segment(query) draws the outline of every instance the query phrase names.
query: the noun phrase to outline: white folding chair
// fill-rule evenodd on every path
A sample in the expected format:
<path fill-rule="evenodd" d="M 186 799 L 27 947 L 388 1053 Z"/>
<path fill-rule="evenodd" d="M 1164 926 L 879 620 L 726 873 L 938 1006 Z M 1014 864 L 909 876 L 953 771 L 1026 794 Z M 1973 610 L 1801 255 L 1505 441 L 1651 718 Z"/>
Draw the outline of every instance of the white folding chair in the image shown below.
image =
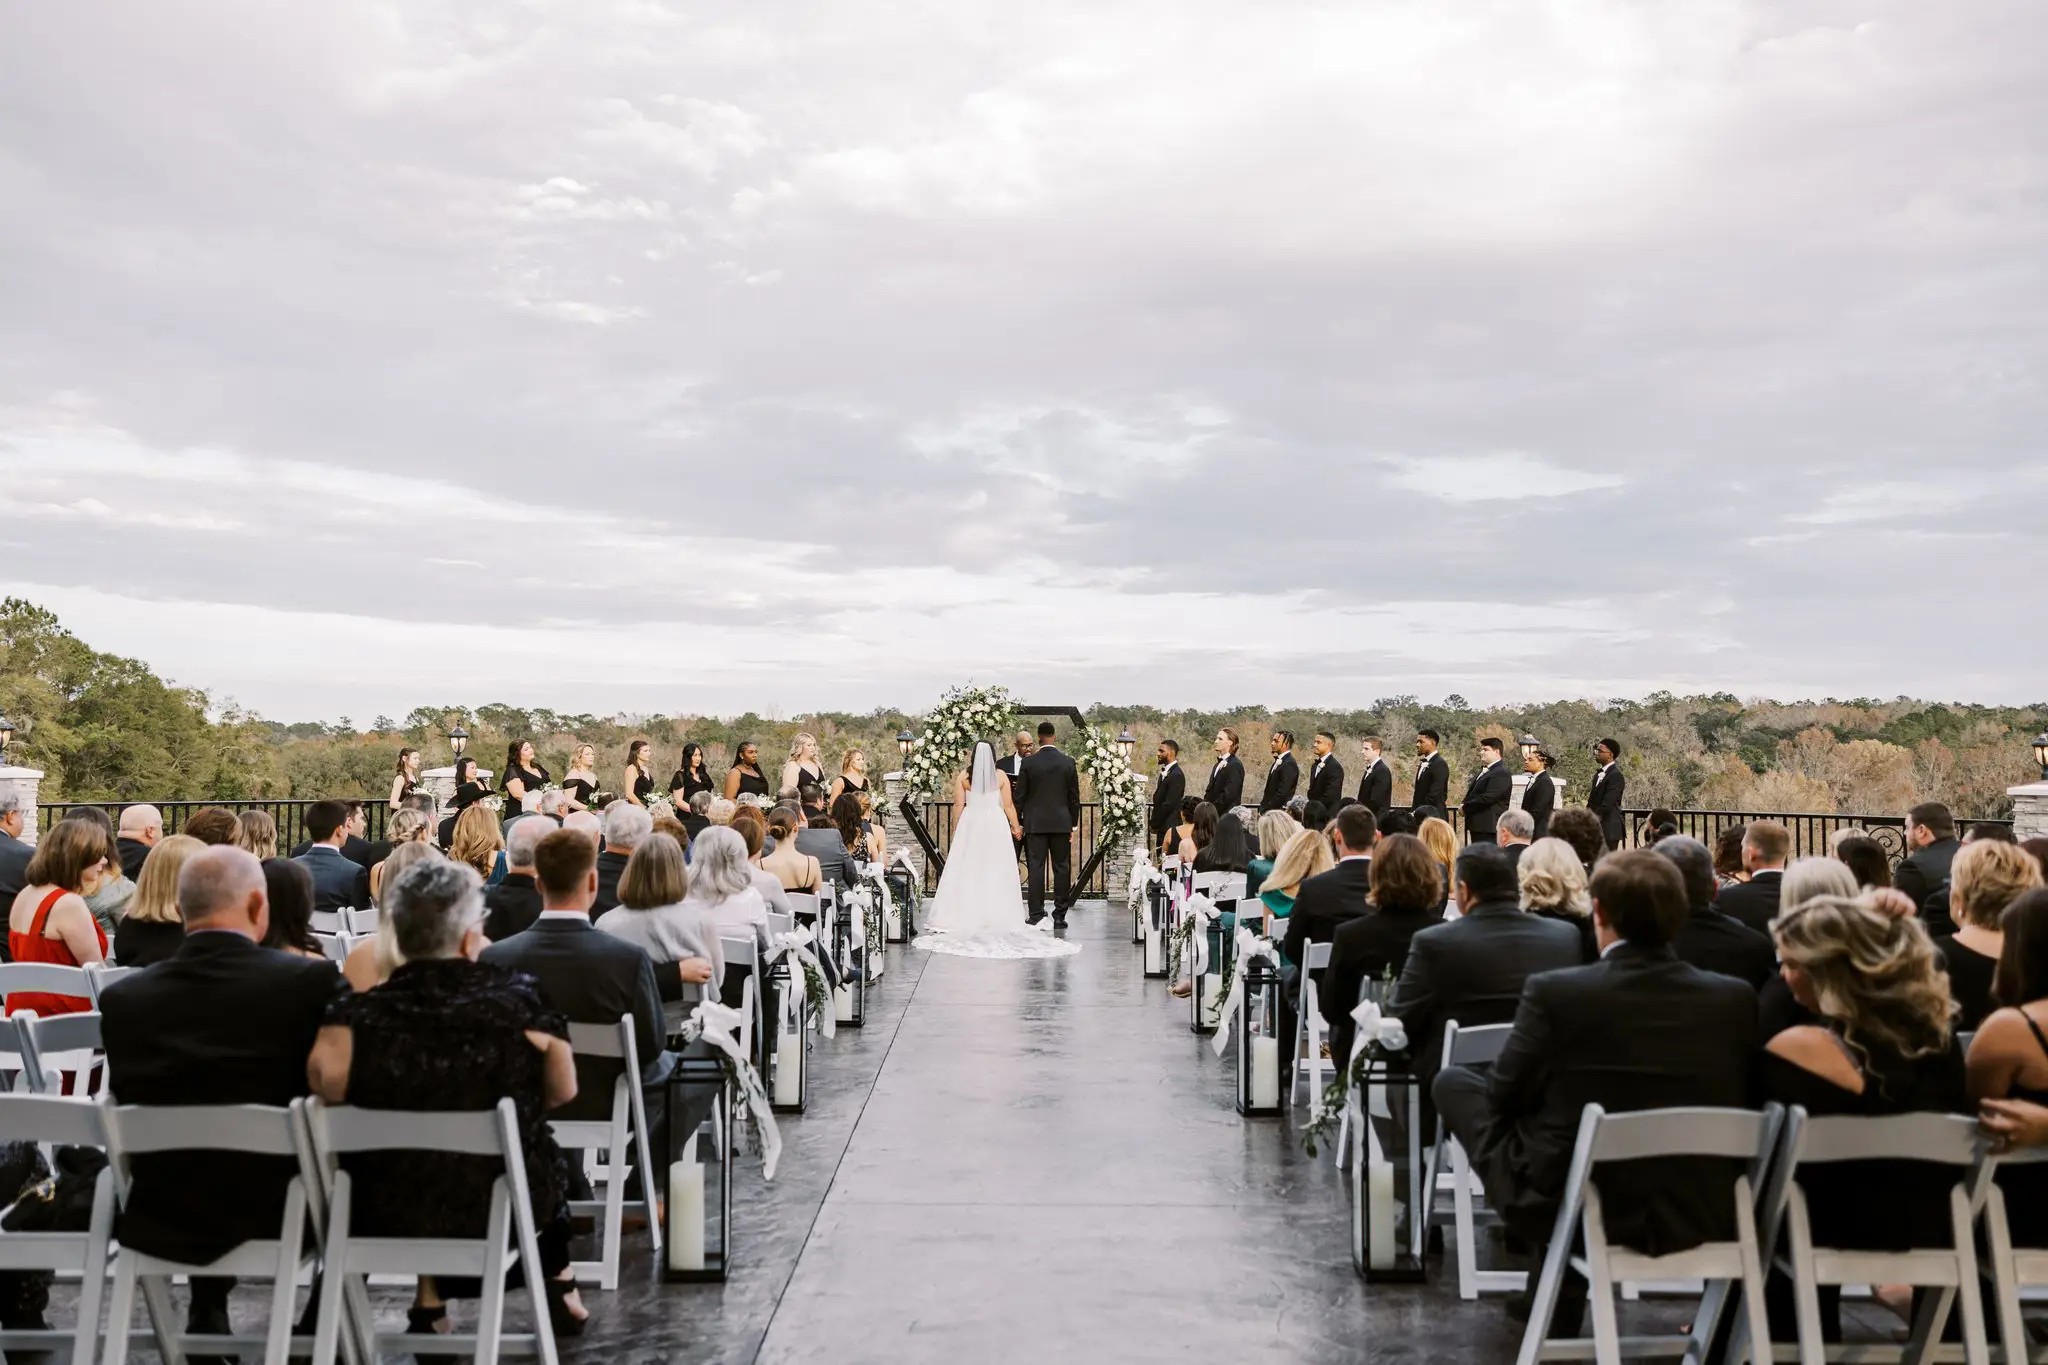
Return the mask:
<path fill-rule="evenodd" d="M 341 931 L 357 939 L 374 934 L 379 928 L 381 917 L 380 910 L 373 906 L 360 908 L 344 908 L 336 913 Z"/>
<path fill-rule="evenodd" d="M 1439 1115 L 1436 1126 L 1435 1141 L 1427 1163 L 1425 1183 L 1432 1204 L 1431 1224 L 1443 1221 L 1435 1209 L 1436 1194 L 1447 1184 L 1452 1196 L 1450 1219 L 1458 1271 L 1459 1298 L 1473 1301 L 1482 1293 L 1523 1291 L 1528 1278 L 1525 1271 L 1484 1270 L 1478 1269 L 1476 1230 L 1483 1216 L 1487 1223 L 1497 1223 L 1499 1218 L 1474 1199 L 1484 1192 L 1459 1141 L 1449 1133 Z M 1513 1028 L 1508 1024 L 1462 1027 L 1454 1019 L 1446 1024 L 1441 1066 L 1488 1066 L 1497 1058 Z"/>
<path fill-rule="evenodd" d="M 604 1185 L 603 1200 L 571 1200 L 571 1213 L 601 1215 L 601 1260 L 573 1263 L 578 1278 L 595 1278 L 602 1290 L 614 1290 L 618 1285 L 624 1218 L 628 1208 L 645 1214 L 656 1256 L 662 1249 L 662 1230 L 651 1193 L 656 1183 L 640 1078 L 641 1073 L 631 1017 L 622 1017 L 615 1025 L 569 1024 L 571 1051 L 578 1056 L 616 1060 L 623 1067 L 614 1086 L 609 1120 L 550 1120 L 558 1146 L 585 1154 L 585 1171 L 593 1186 Z M 630 1168 L 638 1166 L 643 1197 L 629 1203 L 624 1196 Z M 603 1151 L 604 1162 L 590 1161 L 589 1156 Z"/>
<path fill-rule="evenodd" d="M 97 1012 L 73 1013 L 40 1018 L 31 1011 L 15 1016 L 20 1029 L 24 1079 L 31 1093 L 85 1097 L 90 1092 L 104 1060 L 101 1038 L 101 1016 Z"/>
<path fill-rule="evenodd" d="M 330 961 L 340 964 L 344 962 L 352 945 L 350 936 L 342 932 L 329 933 L 314 931 L 313 936 L 323 955 Z"/>
<path fill-rule="evenodd" d="M 1764 1257 L 1757 1227 L 1755 1191 L 1770 1170 L 1784 1113 L 1775 1104 L 1761 1111 L 1709 1108 L 1671 1108 L 1612 1115 L 1590 1103 L 1583 1111 L 1574 1156 L 1517 1359 L 1519 1365 L 1558 1359 L 1593 1359 L 1603 1365 L 1618 1365 L 1623 1360 L 1679 1356 L 1688 1361 L 1705 1361 L 1733 1284 L 1740 1284 L 1748 1330 L 1767 1340 Z M 1680 1156 L 1745 1160 L 1748 1168 L 1731 1183 L 1734 1240 L 1707 1242 L 1682 1251 L 1653 1256 L 1609 1244 L 1595 1171 L 1604 1164 Z M 1707 1287 L 1685 1335 L 1621 1337 L 1617 1320 L 1616 1289 L 1624 1281 L 1670 1281 L 1692 1278 L 1706 1281 Z M 1548 1339 L 1566 1267 L 1587 1277 L 1593 1330 L 1592 1339 Z M 1585 1255 L 1573 1254 L 1574 1237 L 1583 1232 Z"/>
<path fill-rule="evenodd" d="M 815 923 L 819 914 L 820 900 L 818 894 L 796 891 L 789 891 L 785 894 L 791 906 L 793 917 L 800 923 L 807 919 Z"/>
<path fill-rule="evenodd" d="M 29 1081 L 29 1045 L 26 1040 L 25 1027 L 31 1015 L 25 1014 L 9 1017 L 0 1017 L 0 1093 L 37 1093 Z"/>
<path fill-rule="evenodd" d="M 539 1355 L 545 1365 L 559 1365 L 546 1298 L 514 1101 L 505 1097 L 492 1111 L 420 1112 L 331 1107 L 305 1100 L 304 1117 L 327 1205 L 327 1246 L 312 1365 L 333 1365 L 345 1312 L 356 1320 L 356 1331 L 375 1360 L 401 1354 L 471 1354 L 483 1365 L 492 1365 L 504 1351 Z M 497 1158 L 504 1168 L 495 1182 L 483 1238 L 364 1237 L 353 1232 L 353 1184 L 340 1159 L 353 1153 L 431 1151 Z M 474 1334 L 377 1332 L 363 1279 L 377 1273 L 477 1276 L 481 1281 L 478 1327 Z M 512 1265 L 526 1265 L 526 1289 L 535 1331 L 529 1334 L 505 1334 L 505 1278 Z"/>
<path fill-rule="evenodd" d="M 293 1335 L 296 1280 L 301 1267 L 311 1267 L 314 1257 L 304 1250 L 310 1185 L 302 1163 L 300 1173 L 289 1182 L 277 1236 L 247 1241 L 212 1263 L 194 1264 L 152 1256 L 123 1245 L 116 1253 L 104 1359 L 107 1365 L 122 1365 L 129 1349 L 134 1302 L 138 1283 L 162 1358 L 176 1363 L 192 1352 L 232 1355 L 235 1348 L 262 1348 L 265 1365 L 285 1365 L 295 1344 L 302 1354 L 312 1343 Z M 218 1151 L 301 1160 L 296 1108 L 261 1106 L 131 1106 L 111 1104 L 102 1107 L 108 1152 L 124 1204 L 132 1187 L 132 1161 L 135 1156 L 174 1151 Z M 261 1335 L 195 1335 L 180 1330 L 169 1293 L 172 1277 L 182 1274 L 270 1279 L 273 1286 L 267 1330 Z"/>
<path fill-rule="evenodd" d="M 1320 1010 L 1317 983 L 1312 973 L 1327 969 L 1331 953 L 1331 943 L 1308 943 L 1300 969 L 1300 1004 L 1295 1041 L 1295 1064 L 1289 1087 L 1289 1108 L 1294 1107 L 1303 1075 L 1310 1080 L 1309 1102 L 1312 1106 L 1320 1102 L 1326 1083 L 1324 1077 L 1325 1069 L 1334 1070 L 1336 1063 L 1322 1056 L 1327 1034 Z"/>
<path fill-rule="evenodd" d="M 80 1278 L 76 1323 L 72 1329 L 0 1329 L 0 1357 L 9 1352 L 56 1351 L 69 1347 L 72 1365 L 93 1365 L 100 1332 L 100 1315 L 115 1208 L 113 1171 L 104 1168 L 97 1178 L 88 1228 L 82 1232 L 0 1232 L 0 1271 L 46 1271 Z M 59 1146 L 104 1147 L 105 1136 L 100 1107 L 87 1099 L 0 1093 L 0 1132 L 13 1139 L 35 1142 L 47 1152 Z"/>
<path fill-rule="evenodd" d="M 1993 1179 L 1982 1179 L 1979 1186 L 1984 1202 L 1982 1215 L 1999 1318 L 2000 1336 L 2007 1365 L 2048 1360 L 2048 1352 L 2031 1349 L 2021 1312 L 2021 1290 L 2048 1286 L 2048 1248 L 2032 1247 L 2017 1248 L 2013 1245 L 2004 1192 Z M 1996 1158 L 1998 1169 L 2048 1164 L 2048 1148 L 2014 1151 Z"/>
<path fill-rule="evenodd" d="M 756 1025 L 761 1012 L 762 993 L 758 941 L 751 933 L 743 937 L 721 937 L 721 945 L 728 969 L 737 966 L 747 969 L 741 1002 L 738 1009 L 742 1019 L 738 1034 L 738 1040 L 742 1050 L 750 1057 L 754 1056 L 753 1047 L 757 1033 Z"/>
<path fill-rule="evenodd" d="M 80 998 L 90 1002 L 93 998 L 90 977 L 84 968 L 45 963 L 0 963 L 0 1003 L 17 992 L 60 995 Z"/>
<path fill-rule="evenodd" d="M 103 988 L 143 969 L 138 967 L 114 966 L 102 963 L 90 965 L 84 968 L 91 991 L 90 997 L 97 1010 Z"/>
<path fill-rule="evenodd" d="M 1988 1342 L 1975 1253 L 1973 1215 L 1997 1162 L 1981 1159 L 1974 1118 L 1936 1113 L 1809 1118 L 1802 1106 L 1791 1109 L 1765 1204 L 1763 1247 L 1775 1250 L 1793 1285 L 1797 1327 L 1797 1346 L 1775 1347 L 1774 1358 L 1814 1365 L 1833 1359 L 1921 1361 L 1940 1338 L 1953 1302 L 1961 1300 L 1963 1360 L 1978 1365 L 1988 1360 Z M 1957 1176 L 1948 1193 L 1952 1246 L 1887 1252 L 1817 1246 L 1798 1172 L 1805 1166 L 1872 1160 L 1911 1160 L 1956 1168 Z M 1818 1291 L 1820 1285 L 1870 1285 L 1901 1284 L 1951 1291 L 1929 1296 L 1906 1346 L 1828 1347 L 1822 1340 Z"/>

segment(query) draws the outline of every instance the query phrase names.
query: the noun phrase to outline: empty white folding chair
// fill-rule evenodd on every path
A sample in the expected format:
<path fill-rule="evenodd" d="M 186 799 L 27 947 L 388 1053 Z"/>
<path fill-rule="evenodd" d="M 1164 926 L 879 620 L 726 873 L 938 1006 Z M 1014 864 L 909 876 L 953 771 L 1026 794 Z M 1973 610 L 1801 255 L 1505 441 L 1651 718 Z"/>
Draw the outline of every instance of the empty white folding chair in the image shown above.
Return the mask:
<path fill-rule="evenodd" d="M 72 1365 L 94 1365 L 110 1238 L 116 1212 L 112 1169 L 103 1169 L 97 1179 L 88 1227 L 83 1232 L 40 1232 L 0 1231 L 0 1270 L 15 1272 L 44 1271 L 80 1278 L 75 1325 L 70 1329 L 0 1329 L 0 1356 L 15 1352 L 70 1350 Z M 60 1146 L 104 1147 L 105 1139 L 100 1107 L 87 1099 L 0 1093 L 0 1131 L 10 1139 L 37 1142 L 46 1152 Z"/>
<path fill-rule="evenodd" d="M 1677 1108 L 1608 1115 L 1598 1104 L 1584 1107 L 1571 1167 L 1528 1317 L 1517 1365 L 1534 1365 L 1539 1360 L 1591 1358 L 1603 1365 L 1618 1365 L 1623 1360 L 1679 1356 L 1689 1361 L 1705 1361 L 1732 1286 L 1740 1285 L 1748 1329 L 1767 1339 L 1764 1255 L 1758 1233 L 1756 1190 L 1770 1172 L 1784 1113 L 1775 1104 L 1762 1111 L 1710 1108 Z M 1611 1245 L 1607 1236 L 1602 1198 L 1595 1176 L 1599 1166 L 1667 1157 L 1723 1158 L 1747 1163 L 1730 1188 L 1734 1237 L 1659 1256 Z M 1619 1332 L 1616 1289 L 1624 1281 L 1669 1281 L 1697 1278 L 1708 1284 L 1687 1334 L 1623 1338 Z M 1548 1334 L 1567 1267 L 1586 1277 L 1593 1329 L 1592 1339 L 1549 1340 Z M 1583 1234 L 1585 1254 L 1573 1254 L 1575 1234 Z"/>
<path fill-rule="evenodd" d="M 248 1241 L 212 1263 L 194 1264 L 152 1256 L 123 1245 L 116 1254 L 104 1359 L 108 1365 L 121 1365 L 128 1352 L 135 1294 L 139 1284 L 160 1353 L 167 1360 L 180 1360 L 190 1352 L 233 1355 L 237 1349 L 262 1348 L 265 1365 L 284 1365 L 293 1348 L 294 1302 L 297 1274 L 314 1259 L 305 1251 L 309 1196 L 308 1173 L 302 1167 L 288 1185 L 277 1235 Z M 128 1106 L 115 1104 L 103 1107 L 108 1152 L 122 1200 L 128 1199 L 135 1156 L 174 1151 L 209 1151 L 301 1159 L 298 1109 L 264 1106 Z M 263 1335 L 198 1336 L 181 1330 L 169 1293 L 172 1277 L 196 1275 L 269 1279 L 273 1286 L 267 1327 Z M 301 1337 L 296 1344 L 302 1355 L 311 1343 Z"/>
<path fill-rule="evenodd" d="M 327 1209 L 325 1265 L 312 1365 L 333 1365 L 346 1313 L 376 1360 L 416 1353 L 471 1354 L 483 1365 L 495 1362 L 504 1351 L 539 1355 L 546 1365 L 557 1365 L 558 1356 L 549 1316 L 515 1106 L 509 1097 L 489 1111 L 419 1112 L 328 1107 L 316 1100 L 304 1101 L 304 1116 Z M 395 1151 L 453 1153 L 499 1159 L 503 1169 L 494 1182 L 485 1233 L 481 1238 L 367 1237 L 354 1232 L 352 1180 L 340 1159 L 351 1154 Z M 377 1274 L 479 1276 L 481 1283 L 477 1332 L 444 1334 L 377 1331 L 363 1279 Z M 534 1330 L 529 1334 L 505 1334 L 505 1275 L 517 1263 L 527 1266 L 526 1287 Z"/>
<path fill-rule="evenodd" d="M 103 963 L 86 966 L 87 982 L 91 989 L 90 997 L 97 1010 L 102 991 L 108 986 L 142 969 L 138 967 L 111 966 Z"/>
<path fill-rule="evenodd" d="M 1304 960 L 1300 965 L 1300 1003 L 1295 1040 L 1295 1064 L 1289 1087 L 1289 1108 L 1295 1104 L 1304 1075 L 1310 1080 L 1309 1102 L 1312 1106 L 1320 1103 L 1325 1089 L 1325 1070 L 1334 1070 L 1334 1063 L 1323 1055 L 1327 1035 L 1319 1004 L 1318 985 L 1312 974 L 1328 968 L 1331 951 L 1330 942 L 1307 944 Z"/>
<path fill-rule="evenodd" d="M 586 1155 L 585 1170 L 594 1187 L 603 1184 L 603 1199 L 571 1201 L 571 1213 L 600 1215 L 601 1260 L 577 1263 L 572 1267 L 579 1278 L 595 1278 L 601 1290 L 614 1290 L 618 1285 L 624 1218 L 628 1208 L 645 1214 L 656 1256 L 662 1248 L 662 1229 L 649 1192 L 656 1187 L 633 1022 L 628 1016 L 611 1025 L 570 1023 L 571 1050 L 578 1056 L 616 1060 L 622 1068 L 613 1089 L 609 1120 L 550 1120 L 550 1125 L 559 1147 Z M 629 1170 L 636 1166 L 640 1174 L 642 1197 L 629 1203 L 624 1196 Z M 602 1163 L 591 1163 L 586 1154 L 603 1152 Z"/>
<path fill-rule="evenodd" d="M 1428 1160 L 1425 1183 L 1432 1205 L 1432 1224 L 1442 1220 L 1434 1211 L 1437 1192 L 1447 1184 L 1453 1198 L 1449 1217 L 1453 1230 L 1453 1250 L 1457 1260 L 1459 1298 L 1472 1301 L 1485 1292 L 1521 1292 L 1528 1278 L 1525 1271 L 1482 1270 L 1477 1267 L 1477 1227 L 1483 1212 L 1489 1224 L 1499 1219 L 1474 1199 L 1484 1192 L 1461 1145 L 1437 1117 L 1435 1140 Z M 1446 1025 L 1441 1066 L 1489 1066 L 1498 1056 L 1513 1028 L 1508 1024 L 1461 1027 L 1454 1019 Z"/>
<path fill-rule="evenodd" d="M 2021 1290 L 2048 1286 L 2048 1248 L 2013 1246 L 2005 1192 L 1991 1179 L 1980 1179 L 1979 1189 L 1983 1204 L 1983 1220 L 2005 1360 L 2009 1365 L 2048 1360 L 2048 1352 L 2030 1349 L 2021 1310 Z M 1997 1158 L 1997 1169 L 2048 1164 L 2048 1148 L 2013 1151 Z"/>
<path fill-rule="evenodd" d="M 24 1079 L 32 1093 L 84 1097 L 91 1092 L 104 1060 L 101 1038 L 101 1016 L 96 1012 L 73 1013 L 41 1018 L 30 1012 L 15 1016 L 21 1032 Z"/>

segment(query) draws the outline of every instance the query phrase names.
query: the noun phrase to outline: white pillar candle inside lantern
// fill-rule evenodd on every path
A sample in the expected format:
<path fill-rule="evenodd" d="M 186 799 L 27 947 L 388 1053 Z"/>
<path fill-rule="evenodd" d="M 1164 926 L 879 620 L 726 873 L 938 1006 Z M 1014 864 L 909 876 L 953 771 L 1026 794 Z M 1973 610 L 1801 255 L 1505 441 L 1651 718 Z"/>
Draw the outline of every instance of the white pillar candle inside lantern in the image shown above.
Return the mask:
<path fill-rule="evenodd" d="M 852 1017 L 852 989 L 848 986 L 842 985 L 835 988 L 833 992 L 833 999 L 835 1022 L 849 1022 Z"/>
<path fill-rule="evenodd" d="M 1277 1108 L 1280 1095 L 1279 1058 L 1279 1039 L 1261 1034 L 1252 1039 L 1252 1063 L 1251 1094 L 1253 1106 L 1260 1109 Z"/>
<path fill-rule="evenodd" d="M 1164 945 L 1162 932 L 1156 927 L 1148 926 L 1146 931 L 1144 947 L 1144 970 L 1150 975 L 1164 975 Z"/>
<path fill-rule="evenodd" d="M 901 910 L 892 897 L 885 912 L 886 923 L 885 928 L 886 937 L 892 941 L 900 941 L 903 936 Z"/>
<path fill-rule="evenodd" d="M 1391 1268 L 1394 1259 L 1395 1195 L 1393 1165 L 1379 1152 L 1378 1145 L 1374 1140 L 1368 1167 L 1367 1197 L 1368 1230 L 1367 1243 L 1369 1267 L 1379 1269 Z"/>
<path fill-rule="evenodd" d="M 1219 973 L 1211 972 L 1201 976 L 1201 1020 L 1206 1027 L 1216 1024 L 1222 1001 L 1222 981 Z"/>
<path fill-rule="evenodd" d="M 800 1032 L 780 1032 L 777 1039 L 772 1103 L 778 1106 L 798 1104 L 801 1099 L 804 1038 Z"/>
<path fill-rule="evenodd" d="M 686 1145 L 682 1158 L 670 1165 L 668 1181 L 667 1254 L 669 1269 L 693 1271 L 705 1269 L 705 1173 L 703 1165 L 697 1160 L 696 1140 L 693 1136 Z"/>

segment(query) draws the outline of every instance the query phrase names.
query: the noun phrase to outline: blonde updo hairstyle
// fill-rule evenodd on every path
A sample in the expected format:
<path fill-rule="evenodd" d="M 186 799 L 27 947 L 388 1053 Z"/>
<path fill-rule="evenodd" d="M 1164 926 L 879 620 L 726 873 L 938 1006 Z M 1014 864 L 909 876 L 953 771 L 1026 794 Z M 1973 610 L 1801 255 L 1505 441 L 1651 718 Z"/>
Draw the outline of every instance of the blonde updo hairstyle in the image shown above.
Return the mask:
<path fill-rule="evenodd" d="M 1909 1059 L 1940 1053 L 1949 1045 L 1953 1019 L 1958 1009 L 1949 992 L 1946 972 L 1926 930 L 1916 917 L 1891 915 L 1866 896 L 1819 895 L 1779 915 L 1770 926 L 1782 963 L 1801 971 L 1811 984 L 1818 1013 L 1868 1068 L 1875 1049 Z"/>
<path fill-rule="evenodd" d="M 1547 837 L 1530 844 L 1522 854 L 1517 867 L 1521 906 L 1525 911 L 1547 910 L 1584 920 L 1591 914 L 1591 900 L 1586 872 L 1574 848 L 1561 838 Z"/>

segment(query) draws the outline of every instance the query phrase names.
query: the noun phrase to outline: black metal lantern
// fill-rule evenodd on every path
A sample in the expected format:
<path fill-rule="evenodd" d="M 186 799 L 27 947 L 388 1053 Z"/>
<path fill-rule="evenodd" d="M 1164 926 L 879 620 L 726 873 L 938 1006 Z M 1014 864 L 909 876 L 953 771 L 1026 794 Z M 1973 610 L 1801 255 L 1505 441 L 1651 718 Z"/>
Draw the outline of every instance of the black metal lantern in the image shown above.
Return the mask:
<path fill-rule="evenodd" d="M 1172 912 L 1170 891 L 1164 884 L 1155 888 L 1158 894 L 1150 896 L 1146 907 L 1146 920 L 1142 937 L 1143 946 L 1142 953 L 1143 976 L 1147 979 L 1165 979 L 1168 974 L 1166 943 L 1171 926 Z"/>
<path fill-rule="evenodd" d="M 890 892 L 884 915 L 885 938 L 889 944 L 908 944 L 915 936 L 917 931 L 914 921 L 914 890 L 911 875 L 898 865 L 885 872 L 881 880 Z"/>
<path fill-rule="evenodd" d="M 848 888 L 841 888 L 837 893 L 833 918 L 832 951 L 839 970 L 840 982 L 833 992 L 835 1022 L 841 1027 L 860 1028 L 864 1026 L 867 967 L 865 914 L 850 901 Z"/>
<path fill-rule="evenodd" d="M 1259 954 L 1242 963 L 1242 996 L 1237 1022 L 1237 1110 L 1243 1117 L 1276 1118 L 1282 1113 L 1281 1069 L 1282 1061 L 1280 978 L 1268 957 Z"/>
<path fill-rule="evenodd" d="M 2041 771 L 2041 780 L 2048 781 L 2048 730 L 2035 737 L 2031 745 L 2034 758 Z M 4 740 L 5 732 L 0 730 L 0 740 Z M 4 748 L 4 744 L 0 744 L 0 748 Z"/>
<path fill-rule="evenodd" d="M 912 750 L 915 746 L 916 738 L 912 731 L 905 727 L 896 735 L 896 740 L 902 760 L 907 763 Z"/>
<path fill-rule="evenodd" d="M 673 1282 L 723 1282 L 727 1277 L 732 1251 L 732 1171 L 735 1106 L 745 1100 L 727 1081 L 722 1054 L 680 1057 L 667 1086 L 670 1126 L 664 1221 L 663 1280 Z M 694 1109 L 703 1109 L 706 1091 L 720 1097 L 695 1124 L 686 1120 Z"/>
<path fill-rule="evenodd" d="M 1526 731 L 1518 741 L 1521 754 L 1525 762 L 1539 752 L 1542 746 L 1540 741 Z"/>
<path fill-rule="evenodd" d="M 1205 925 L 1198 920 L 1189 936 L 1190 1004 L 1190 1032 L 1203 1036 L 1213 1036 L 1217 1030 L 1223 1001 L 1222 991 L 1225 956 L 1230 951 L 1231 935 L 1223 927 L 1221 913 Z"/>
<path fill-rule="evenodd" d="M 794 951 L 785 951 L 768 975 L 770 1002 L 769 1018 L 775 1023 L 767 1053 L 769 1063 L 764 1081 L 774 1112 L 802 1114 L 807 1102 L 807 1043 L 810 1006 Z"/>
<path fill-rule="evenodd" d="M 1126 765 L 1130 765 L 1133 751 L 1137 743 L 1136 738 L 1126 725 L 1121 731 L 1115 742 Z"/>
<path fill-rule="evenodd" d="M 1163 877 L 1155 875 L 1148 882 L 1132 913 L 1133 944 L 1142 944 L 1145 940 L 1147 927 L 1161 902 L 1165 899 L 1166 889 Z"/>
<path fill-rule="evenodd" d="M 1427 1278 L 1424 1254 L 1429 1208 L 1424 1189 L 1424 1153 L 1420 1135 L 1421 1084 L 1405 1053 L 1388 1053 L 1377 1043 L 1370 1045 L 1357 1074 L 1347 1088 L 1347 1101 L 1354 1130 L 1352 1145 L 1352 1242 L 1355 1269 L 1369 1282 L 1418 1282 Z"/>
<path fill-rule="evenodd" d="M 465 751 L 471 734 L 458 722 L 447 735 L 452 755 L 459 759 Z"/>

